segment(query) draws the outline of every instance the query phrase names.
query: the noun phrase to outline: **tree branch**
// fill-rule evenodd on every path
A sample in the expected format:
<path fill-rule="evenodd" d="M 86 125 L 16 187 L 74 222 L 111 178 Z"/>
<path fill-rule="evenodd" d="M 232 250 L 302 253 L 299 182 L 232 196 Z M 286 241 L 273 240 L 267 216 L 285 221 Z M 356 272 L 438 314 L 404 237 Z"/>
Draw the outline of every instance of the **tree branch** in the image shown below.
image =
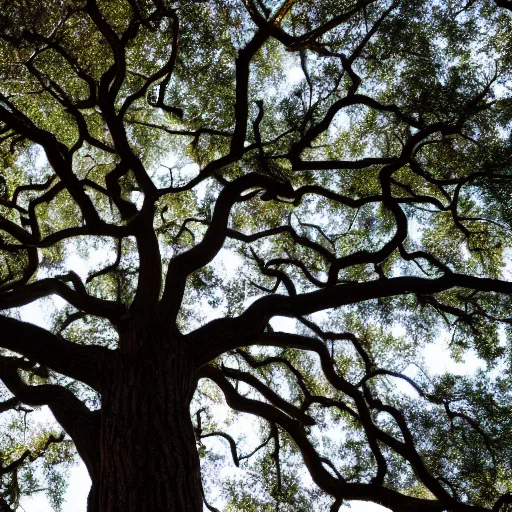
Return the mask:
<path fill-rule="evenodd" d="M 29 386 L 25 384 L 18 374 L 18 370 L 14 364 L 0 361 L 0 377 L 12 393 L 22 402 L 35 406 L 48 405 L 57 420 L 73 440 L 80 456 L 86 465 L 92 480 L 96 482 L 99 476 L 100 463 L 99 456 L 99 413 L 91 411 L 70 391 L 60 385 L 49 385 Z"/>
<path fill-rule="evenodd" d="M 239 317 L 215 320 L 187 335 L 196 347 L 197 360 L 202 364 L 206 363 L 226 351 L 249 344 L 262 333 L 270 318 L 276 316 L 299 317 L 323 310 L 380 298 L 397 296 L 411 293 L 425 295 L 430 295 L 454 288 L 463 288 L 512 295 L 512 283 L 495 279 L 481 278 L 460 274 L 451 273 L 435 279 L 428 279 L 416 277 L 401 277 L 358 283 L 342 284 L 307 293 L 298 294 L 294 296 L 272 295 L 258 299 Z"/>
<path fill-rule="evenodd" d="M 83 382 L 97 390 L 101 390 L 102 375 L 105 362 L 110 356 L 110 351 L 104 347 L 79 345 L 65 340 L 35 325 L 6 317 L 0 315 L 0 330 L 2 334 L 0 346 L 46 366 L 57 372 Z"/>

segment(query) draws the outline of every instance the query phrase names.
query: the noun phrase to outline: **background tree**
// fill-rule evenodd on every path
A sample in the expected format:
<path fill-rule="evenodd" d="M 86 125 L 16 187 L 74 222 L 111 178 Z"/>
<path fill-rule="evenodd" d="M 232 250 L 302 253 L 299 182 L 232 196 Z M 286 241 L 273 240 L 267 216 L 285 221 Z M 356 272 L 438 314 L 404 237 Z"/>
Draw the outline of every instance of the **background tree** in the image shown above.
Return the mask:
<path fill-rule="evenodd" d="M 42 431 L 36 443 L 11 435 L 16 417 L 7 417 L 0 506 L 15 510 L 19 495 L 36 491 L 44 472 L 19 480 L 17 470 L 30 471 L 29 460 L 47 457 L 50 475 L 70 459 L 70 439 L 92 477 L 88 511 L 199 511 L 217 501 L 227 510 L 338 510 L 344 501 L 367 499 L 396 511 L 503 511 L 508 506 L 512 455 L 509 317 L 512 283 L 507 280 L 511 242 L 510 185 L 512 104 L 510 97 L 512 42 L 510 2 L 335 0 L 238 1 L 96 0 L 1 0 L 0 5 L 0 157 L 0 279 L 1 379 L 9 392 L 1 409 L 47 405 L 68 436 Z M 421 360 L 421 349 L 449 329 L 452 356 L 461 360 L 469 349 L 481 364 L 469 375 L 431 374 Z M 19 308 L 37 300 L 48 307 L 48 330 L 21 320 Z M 294 320 L 289 332 L 276 331 L 276 316 Z M 223 461 L 240 469 L 219 471 Z"/>

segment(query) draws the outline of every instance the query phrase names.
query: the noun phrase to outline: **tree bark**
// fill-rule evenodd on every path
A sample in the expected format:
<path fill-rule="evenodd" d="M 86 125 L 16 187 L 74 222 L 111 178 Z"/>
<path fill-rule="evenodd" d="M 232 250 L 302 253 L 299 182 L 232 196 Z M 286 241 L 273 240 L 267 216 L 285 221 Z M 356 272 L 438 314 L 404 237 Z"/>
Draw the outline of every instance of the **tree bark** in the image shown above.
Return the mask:
<path fill-rule="evenodd" d="M 119 355 L 106 378 L 107 383 L 102 399 L 100 484 L 97 491 L 99 508 L 102 512 L 203 512 L 200 467 L 189 406 L 197 381 L 195 366 L 182 343 L 161 342 L 157 336 L 150 339 L 146 333 L 143 340 L 131 340 Z"/>

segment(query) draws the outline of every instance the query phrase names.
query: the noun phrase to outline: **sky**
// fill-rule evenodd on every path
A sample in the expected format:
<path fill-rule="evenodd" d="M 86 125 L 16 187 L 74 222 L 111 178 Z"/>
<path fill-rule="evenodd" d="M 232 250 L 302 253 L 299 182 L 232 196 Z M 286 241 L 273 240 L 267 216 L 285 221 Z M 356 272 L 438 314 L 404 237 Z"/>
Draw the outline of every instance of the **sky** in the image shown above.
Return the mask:
<path fill-rule="evenodd" d="M 442 373 L 449 371 L 455 374 L 471 373 L 479 366 L 480 362 L 474 353 L 469 352 L 461 362 L 456 362 L 449 357 L 448 350 L 449 335 L 447 333 L 434 344 L 426 345 L 421 354 L 427 366 L 432 373 Z M 86 512 L 87 497 L 90 486 L 90 480 L 85 466 L 80 462 L 76 467 L 72 468 L 69 483 L 62 512 Z M 105 262 L 105 255 L 99 250 L 87 261 L 82 260 L 77 254 L 69 254 L 67 263 L 69 268 L 75 269 L 83 279 L 90 270 Z M 53 512 L 43 492 L 30 498 L 24 498 L 21 502 L 22 510 L 29 512 Z M 40 304 L 36 302 L 22 309 L 22 319 L 48 328 L 47 321 Z M 383 507 L 367 502 L 352 502 L 350 506 L 344 506 L 339 510 L 352 510 L 352 512 L 376 512 L 389 510 Z M 230 274 L 236 274 L 241 263 L 224 251 L 221 263 Z M 285 318 L 277 318 L 272 321 L 273 329 L 289 332 L 293 332 L 295 325 L 293 320 Z M 64 301 L 57 297 L 54 301 L 57 307 L 64 305 Z M 404 334 L 398 326 L 393 334 L 397 335 Z M 47 418 L 51 418 L 51 412 L 47 409 L 43 413 Z M 409 385 L 400 381 L 396 385 L 408 387 Z"/>
<path fill-rule="evenodd" d="M 86 512 L 86 506 L 87 496 L 90 485 L 90 480 L 85 467 L 82 463 L 73 469 L 71 474 L 70 485 L 66 494 L 66 502 L 63 507 L 62 512 Z M 21 504 L 23 508 L 26 512 L 54 512 L 44 497 L 33 497 L 24 499 Z M 344 506 L 339 510 L 350 510 L 353 512 L 375 512 L 388 511 L 389 509 L 367 502 L 352 502 L 351 507 Z"/>
<path fill-rule="evenodd" d="M 448 356 L 447 341 L 447 336 L 439 339 L 437 343 L 427 346 L 423 351 L 422 355 L 428 368 L 434 373 L 441 373 L 448 371 L 457 374 L 472 373 L 480 363 L 476 355 L 468 352 L 463 362 L 455 362 Z M 84 464 L 80 462 L 77 466 L 72 468 L 70 475 L 69 486 L 65 496 L 65 503 L 62 512 L 86 512 L 86 505 L 90 484 L 90 480 Z M 47 500 L 42 493 L 29 498 L 24 498 L 21 502 L 21 509 L 27 512 L 49 512 L 53 511 Z M 97 263 L 103 260 L 104 256 L 101 252 L 86 262 L 76 257 L 71 256 L 68 261 L 69 267 L 77 271 L 84 278 L 90 269 L 96 267 Z M 340 510 L 351 510 L 355 512 L 376 512 L 389 510 L 383 507 L 367 502 L 352 502 L 351 506 L 343 506 Z M 36 302 L 24 310 L 23 319 L 44 326 L 45 321 L 42 313 Z M 290 332 L 293 323 L 284 319 L 273 324 L 276 329 Z M 302 71 L 298 68 L 291 68 L 288 78 L 292 84 L 302 78 Z M 235 273 L 237 265 L 233 264 L 225 265 Z M 64 301 L 56 300 L 56 305 L 62 305 Z M 45 414 L 49 416 L 52 414 L 47 410 Z"/>
<path fill-rule="evenodd" d="M 448 370 L 456 374 L 471 373 L 479 364 L 478 358 L 472 354 L 468 354 L 464 361 L 456 363 L 447 354 L 447 337 L 439 339 L 437 343 L 426 347 L 423 352 L 423 356 L 431 370 L 440 373 Z M 68 489 L 65 496 L 65 503 L 61 512 L 86 512 L 87 497 L 90 486 L 90 479 L 84 465 L 81 461 L 77 466 L 71 469 Z M 54 512 L 43 493 L 29 498 L 24 498 L 21 502 L 22 511 L 30 512 Z M 351 502 L 350 505 L 343 506 L 340 510 L 350 510 L 354 512 L 372 512 L 387 511 L 387 508 L 367 502 Z M 35 323 L 39 316 L 40 323 L 44 323 L 41 313 L 35 304 L 24 312 L 24 316 L 30 317 L 31 321 Z M 281 318 L 273 322 L 273 328 L 283 330 L 290 330 L 293 324 L 290 319 Z M 41 413 L 50 418 L 52 413 L 47 409 Z"/>

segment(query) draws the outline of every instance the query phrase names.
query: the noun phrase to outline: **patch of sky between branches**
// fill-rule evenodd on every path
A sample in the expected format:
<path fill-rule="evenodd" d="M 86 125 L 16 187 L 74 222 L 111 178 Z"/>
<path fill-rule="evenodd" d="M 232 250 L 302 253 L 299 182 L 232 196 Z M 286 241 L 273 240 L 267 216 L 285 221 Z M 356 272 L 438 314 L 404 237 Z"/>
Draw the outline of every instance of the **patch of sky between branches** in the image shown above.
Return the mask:
<path fill-rule="evenodd" d="M 448 372 L 461 375 L 473 373 L 483 365 L 474 352 L 467 351 L 463 362 L 455 362 L 449 353 L 449 334 L 446 330 L 435 343 L 425 346 L 418 354 L 418 359 L 423 360 L 429 372 L 437 375 Z M 84 280 L 88 273 L 105 262 L 107 245 L 102 244 L 99 248 L 89 251 L 86 257 L 80 255 L 77 246 L 67 243 L 65 266 L 75 271 Z M 63 512 L 81 512 L 86 510 L 86 497 L 91 483 L 84 465 L 80 464 L 72 473 Z M 243 269 L 243 261 L 234 251 L 223 248 L 213 262 L 214 268 L 226 279 L 235 279 Z M 21 309 L 21 319 L 48 328 L 49 324 L 40 301 L 37 301 Z M 34 496 L 22 500 L 22 508 L 39 512 L 49 512 L 51 508 L 43 497 Z M 296 333 L 296 320 L 283 317 L 275 317 L 271 322 L 272 327 L 277 331 Z M 154 180 L 163 183 L 169 176 L 169 171 L 177 161 L 170 155 L 164 165 L 154 172 Z M 188 181 L 197 175 L 199 168 L 196 164 L 188 164 L 179 169 L 180 179 Z M 299 83 L 303 78 L 303 72 L 299 66 L 288 68 L 287 77 L 290 84 Z M 355 512 L 387 510 L 383 507 L 368 503 L 354 503 L 350 508 Z M 43 169 L 47 164 L 44 152 L 40 149 L 35 156 L 35 171 Z M 238 422 L 237 432 L 250 432 L 254 426 L 250 420 Z M 396 388 L 405 393 L 415 393 L 407 383 L 395 380 Z M 421 227 L 412 222 L 411 237 L 415 241 L 421 238 Z M 206 183 L 204 182 L 193 188 L 200 201 L 206 192 Z M 394 325 L 391 330 L 394 336 L 403 336 L 407 333 L 403 325 Z M 511 259 L 507 257 L 507 265 L 503 272 L 510 279 L 512 268 Z M 61 310 L 65 302 L 58 297 L 52 300 L 55 308 Z M 44 408 L 39 414 L 51 417 L 48 409 Z M 258 297 L 253 297 L 243 306 L 248 307 Z M 336 124 L 339 129 L 344 122 L 341 116 Z M 215 412 L 221 417 L 226 414 L 226 409 Z M 209 320 L 219 313 L 211 309 Z M 413 375 L 413 369 L 406 368 L 404 373 Z M 317 315 L 314 320 L 321 319 L 321 315 Z M 227 473 L 233 471 L 228 468 Z M 348 509 L 348 505 L 341 508 Z M 182 183 L 174 183 L 175 186 Z"/>

